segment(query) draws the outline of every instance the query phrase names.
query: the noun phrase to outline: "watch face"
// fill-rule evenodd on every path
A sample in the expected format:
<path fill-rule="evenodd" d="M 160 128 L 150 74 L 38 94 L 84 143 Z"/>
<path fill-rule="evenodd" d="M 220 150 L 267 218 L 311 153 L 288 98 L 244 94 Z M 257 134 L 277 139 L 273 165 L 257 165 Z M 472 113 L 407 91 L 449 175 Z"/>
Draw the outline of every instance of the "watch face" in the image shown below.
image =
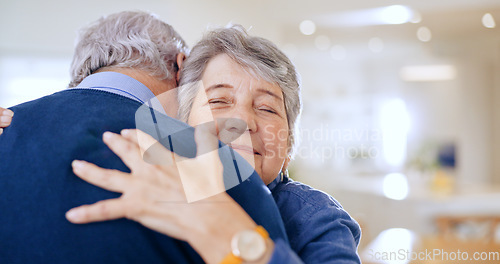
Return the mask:
<path fill-rule="evenodd" d="M 264 254 L 266 250 L 266 242 L 264 238 L 257 232 L 253 230 L 246 230 L 238 233 L 234 238 L 232 242 L 234 243 L 232 246 L 233 250 L 233 254 L 239 257 L 245 261 L 255 261 L 261 258 Z"/>

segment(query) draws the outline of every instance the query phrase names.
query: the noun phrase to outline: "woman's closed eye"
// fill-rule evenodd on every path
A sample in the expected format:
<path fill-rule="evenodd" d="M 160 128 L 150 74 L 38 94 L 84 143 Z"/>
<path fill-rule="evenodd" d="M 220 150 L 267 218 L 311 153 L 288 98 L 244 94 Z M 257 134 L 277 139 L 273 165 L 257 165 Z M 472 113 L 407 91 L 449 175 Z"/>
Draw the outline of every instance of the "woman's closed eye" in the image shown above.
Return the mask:
<path fill-rule="evenodd" d="M 230 102 L 232 101 L 224 98 L 213 98 L 215 99 L 210 99 L 208 100 L 208 104 L 213 105 L 217 105 L 228 104 L 232 103 Z"/>
<path fill-rule="evenodd" d="M 270 107 L 266 106 L 262 106 L 258 108 L 261 112 L 262 111 L 273 114 L 278 114 L 277 111 Z"/>
<path fill-rule="evenodd" d="M 228 107 L 232 104 L 232 101 L 226 98 L 214 98 L 208 100 L 208 104 L 212 110 L 221 109 Z"/>

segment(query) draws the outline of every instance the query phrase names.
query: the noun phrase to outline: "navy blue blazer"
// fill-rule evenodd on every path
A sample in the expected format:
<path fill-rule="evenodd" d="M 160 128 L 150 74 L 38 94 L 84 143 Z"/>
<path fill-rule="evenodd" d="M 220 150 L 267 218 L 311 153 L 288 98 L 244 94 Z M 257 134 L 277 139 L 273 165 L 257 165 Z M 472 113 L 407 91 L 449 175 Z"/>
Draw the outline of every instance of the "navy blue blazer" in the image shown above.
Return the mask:
<path fill-rule="evenodd" d="M 71 89 L 13 107 L 15 117 L 10 127 L 6 128 L 0 139 L 0 263 L 202 263 L 203 261 L 186 242 L 176 240 L 148 229 L 137 223 L 126 219 L 80 225 L 72 224 L 65 219 L 65 212 L 71 208 L 84 204 L 91 204 L 100 200 L 118 197 L 117 193 L 107 191 L 84 182 L 72 173 L 71 162 L 76 159 L 85 160 L 103 167 L 129 172 L 128 168 L 102 141 L 102 132 L 109 131 L 117 133 L 123 129 L 136 127 L 136 111 L 141 107 L 141 103 L 108 92 L 86 89 Z M 259 224 L 265 227 L 273 239 L 287 240 L 279 212 L 269 191 L 254 171 L 244 182 L 227 191 L 249 214 Z M 163 124 L 186 125 L 169 117 L 161 116 Z M 181 134 L 188 139 L 193 137 L 192 130 L 188 129 Z M 225 172 L 227 163 L 223 162 Z"/>

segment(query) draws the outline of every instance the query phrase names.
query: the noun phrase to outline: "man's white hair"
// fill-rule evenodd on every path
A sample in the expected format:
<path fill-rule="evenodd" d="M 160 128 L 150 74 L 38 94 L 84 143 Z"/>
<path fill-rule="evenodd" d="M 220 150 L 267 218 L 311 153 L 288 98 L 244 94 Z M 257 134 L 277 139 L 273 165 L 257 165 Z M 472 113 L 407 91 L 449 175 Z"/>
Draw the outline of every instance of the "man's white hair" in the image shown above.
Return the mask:
<path fill-rule="evenodd" d="M 172 27 L 159 19 L 153 14 L 137 11 L 125 11 L 103 17 L 86 27 L 80 30 L 71 67 L 71 80 L 69 87 L 77 86 L 83 79 L 99 70 L 106 67 L 121 68 L 133 68 L 143 70 L 162 80 L 174 78 L 178 68 L 176 61 L 176 55 L 181 52 L 188 54 L 188 49 L 184 41 Z"/>

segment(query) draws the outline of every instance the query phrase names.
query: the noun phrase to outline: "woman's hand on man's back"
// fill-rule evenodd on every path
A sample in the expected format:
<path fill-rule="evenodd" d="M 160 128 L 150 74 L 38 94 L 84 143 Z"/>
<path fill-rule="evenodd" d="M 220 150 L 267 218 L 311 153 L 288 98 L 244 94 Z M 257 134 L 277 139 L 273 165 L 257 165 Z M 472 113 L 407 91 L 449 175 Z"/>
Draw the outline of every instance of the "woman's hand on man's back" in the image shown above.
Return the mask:
<path fill-rule="evenodd" d="M 14 113 L 10 110 L 6 109 L 0 107 L 0 134 L 4 133 L 3 132 L 3 128 L 7 127 L 11 124 Z"/>

